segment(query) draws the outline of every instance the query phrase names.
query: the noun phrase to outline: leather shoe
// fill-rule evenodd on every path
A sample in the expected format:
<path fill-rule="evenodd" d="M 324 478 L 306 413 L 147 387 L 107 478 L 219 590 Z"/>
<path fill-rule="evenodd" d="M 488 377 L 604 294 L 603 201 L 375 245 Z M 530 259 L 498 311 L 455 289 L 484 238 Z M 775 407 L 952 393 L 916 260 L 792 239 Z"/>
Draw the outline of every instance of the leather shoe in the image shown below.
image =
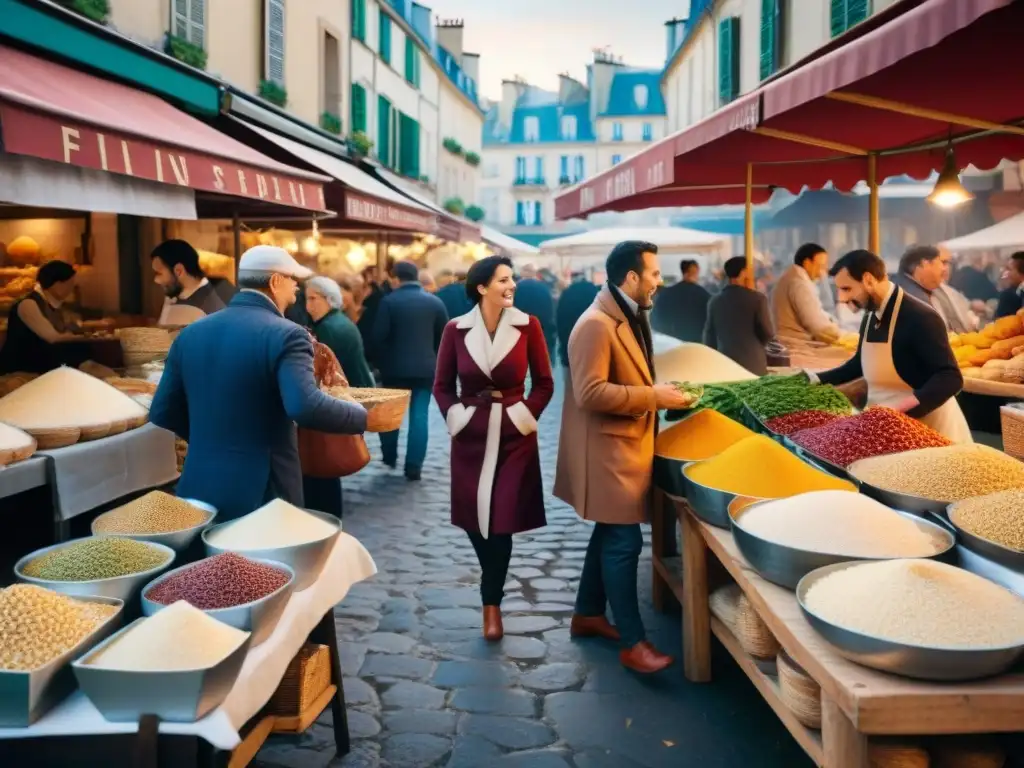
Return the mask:
<path fill-rule="evenodd" d="M 631 648 L 621 650 L 619 654 L 620 663 L 628 669 L 641 674 L 651 674 L 664 670 L 674 662 L 673 657 L 660 652 L 647 641 L 642 641 Z"/>
<path fill-rule="evenodd" d="M 501 614 L 499 606 L 483 606 L 483 635 L 485 640 L 493 642 L 500 641 L 503 637 L 503 627 Z"/>
<path fill-rule="evenodd" d="M 621 639 L 618 631 L 607 619 L 604 615 L 594 616 L 586 616 L 579 614 L 574 614 L 571 621 L 570 630 L 571 637 L 579 638 L 598 637 L 617 642 Z"/>

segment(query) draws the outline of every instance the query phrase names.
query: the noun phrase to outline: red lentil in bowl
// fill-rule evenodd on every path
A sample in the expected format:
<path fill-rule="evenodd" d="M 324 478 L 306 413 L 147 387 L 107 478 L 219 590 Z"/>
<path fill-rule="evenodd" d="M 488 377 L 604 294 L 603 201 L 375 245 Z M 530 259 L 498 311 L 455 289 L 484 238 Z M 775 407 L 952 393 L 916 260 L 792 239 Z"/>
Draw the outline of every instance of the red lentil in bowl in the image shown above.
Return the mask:
<path fill-rule="evenodd" d="M 287 571 L 261 562 L 256 562 L 238 554 L 229 552 L 209 557 L 168 576 L 145 592 L 144 597 L 151 602 L 161 605 L 168 605 L 183 599 L 201 610 L 217 610 L 239 606 L 257 601 L 281 589 L 292 577 Z"/>

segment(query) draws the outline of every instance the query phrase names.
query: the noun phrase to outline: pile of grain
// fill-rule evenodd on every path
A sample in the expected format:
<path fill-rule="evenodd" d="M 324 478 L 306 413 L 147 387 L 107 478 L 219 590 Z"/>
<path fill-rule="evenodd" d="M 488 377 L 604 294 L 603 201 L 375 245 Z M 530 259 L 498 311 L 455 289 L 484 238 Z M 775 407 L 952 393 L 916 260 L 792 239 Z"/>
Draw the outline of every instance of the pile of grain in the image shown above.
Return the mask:
<path fill-rule="evenodd" d="M 207 541 L 218 548 L 235 551 L 248 551 L 295 546 L 325 539 L 335 534 L 339 530 L 336 526 L 280 499 L 275 499 L 257 510 L 237 520 L 217 527 L 208 534 Z"/>
<path fill-rule="evenodd" d="M 944 544 L 940 539 L 931 535 L 912 521 L 864 495 L 842 491 L 818 491 L 756 505 L 741 516 L 738 524 L 746 531 L 767 541 L 801 550 L 857 558 L 901 558 L 928 557 L 937 553 Z"/>
<path fill-rule="evenodd" d="M 810 611 L 832 624 L 869 635 L 920 647 L 962 649 L 1024 645 L 1024 599 L 975 574 L 932 560 L 899 559 L 851 566 L 832 573 L 816 582 L 807 592 L 804 602 Z"/>
<path fill-rule="evenodd" d="M 28 431 L 80 427 L 145 418 L 147 411 L 128 396 L 106 383 L 73 368 L 61 367 L 36 378 L 0 399 L 0 420 Z"/>
<path fill-rule="evenodd" d="M 173 532 L 195 527 L 206 521 L 211 516 L 208 512 L 200 509 L 185 501 L 162 491 L 153 491 L 122 506 L 101 515 L 94 522 L 93 527 L 94 533 L 115 534 L 151 534 Z"/>
<path fill-rule="evenodd" d="M 180 671 L 210 668 L 222 661 L 242 644 L 250 634 L 216 620 L 184 601 L 179 601 L 136 624 L 87 662 L 91 666 L 128 671 Z"/>
<path fill-rule="evenodd" d="M 817 490 L 856 491 L 853 485 L 811 467 L 770 438 L 762 435 L 755 435 L 739 441 L 712 458 L 694 465 L 686 471 L 690 479 L 707 487 L 742 496 L 777 499 Z"/>
<path fill-rule="evenodd" d="M 67 546 L 52 550 L 29 561 L 22 569 L 26 576 L 52 581 L 90 581 L 124 576 L 147 571 L 168 563 L 173 556 L 145 542 L 111 537 L 101 537 L 80 540 Z"/>
<path fill-rule="evenodd" d="M 745 381 L 758 378 L 756 376 L 721 353 L 702 344 L 682 343 L 675 348 L 654 357 L 654 363 L 659 383 L 682 381 L 703 384 L 719 382 Z"/>
<path fill-rule="evenodd" d="M 936 501 L 952 502 L 1005 490 L 1024 489 L 1024 463 L 988 446 L 973 444 L 963 444 L 937 448 L 928 448 L 861 460 L 850 466 L 849 471 L 853 476 L 878 488 Z"/>
<path fill-rule="evenodd" d="M 1024 490 L 1009 490 L 960 501 L 950 509 L 950 519 L 970 534 L 1016 551 L 1024 553 L 1024 521 L 1021 514 L 1024 509 Z"/>
<path fill-rule="evenodd" d="M 655 453 L 661 456 L 682 460 L 702 460 L 714 456 L 740 440 L 752 436 L 754 433 L 737 422 L 713 410 L 703 410 L 695 413 L 676 425 L 660 432 L 655 442 Z"/>
<path fill-rule="evenodd" d="M 10 456 L 12 460 L 22 460 L 33 454 L 35 447 L 35 441 L 33 437 L 19 428 L 0 422 L 0 453 Z"/>
<path fill-rule="evenodd" d="M 265 564 L 252 561 L 235 553 L 222 553 L 194 564 L 170 576 L 147 592 L 145 598 L 165 606 L 183 600 L 202 610 L 215 610 L 251 603 L 273 593 L 288 582 L 290 575 L 285 571 Z"/>
<path fill-rule="evenodd" d="M 77 600 L 34 585 L 18 584 L 0 590 L 0 670 L 23 671 L 37 669 L 73 648 L 117 611 L 116 606 Z"/>

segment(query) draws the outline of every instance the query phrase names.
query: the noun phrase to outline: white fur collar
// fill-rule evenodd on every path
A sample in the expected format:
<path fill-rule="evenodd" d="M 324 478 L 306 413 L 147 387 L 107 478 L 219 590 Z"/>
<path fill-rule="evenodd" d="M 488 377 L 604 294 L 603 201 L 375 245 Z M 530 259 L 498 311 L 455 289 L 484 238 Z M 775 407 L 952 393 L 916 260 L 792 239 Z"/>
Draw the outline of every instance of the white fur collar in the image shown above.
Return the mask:
<path fill-rule="evenodd" d="M 469 312 L 456 319 L 456 328 L 469 331 L 465 337 L 465 345 L 470 356 L 481 370 L 490 378 L 494 369 L 518 343 L 521 333 L 517 328 L 528 325 L 530 321 L 529 315 L 513 307 L 504 309 L 493 339 L 488 334 L 479 305 Z"/>

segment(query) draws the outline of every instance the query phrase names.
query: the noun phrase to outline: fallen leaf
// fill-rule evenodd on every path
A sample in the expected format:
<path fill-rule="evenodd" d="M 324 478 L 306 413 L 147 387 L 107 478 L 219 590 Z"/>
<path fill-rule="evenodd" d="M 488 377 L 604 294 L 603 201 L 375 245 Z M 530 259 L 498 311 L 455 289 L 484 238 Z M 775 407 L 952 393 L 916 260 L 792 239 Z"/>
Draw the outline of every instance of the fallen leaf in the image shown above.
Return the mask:
<path fill-rule="evenodd" d="M 632 718 L 628 718 L 625 720 L 625 724 L 627 729 L 631 727 L 632 722 Z"/>
<path fill-rule="evenodd" d="M 663 744 L 667 747 L 671 747 L 675 746 L 675 742 L 667 740 L 663 740 Z"/>

